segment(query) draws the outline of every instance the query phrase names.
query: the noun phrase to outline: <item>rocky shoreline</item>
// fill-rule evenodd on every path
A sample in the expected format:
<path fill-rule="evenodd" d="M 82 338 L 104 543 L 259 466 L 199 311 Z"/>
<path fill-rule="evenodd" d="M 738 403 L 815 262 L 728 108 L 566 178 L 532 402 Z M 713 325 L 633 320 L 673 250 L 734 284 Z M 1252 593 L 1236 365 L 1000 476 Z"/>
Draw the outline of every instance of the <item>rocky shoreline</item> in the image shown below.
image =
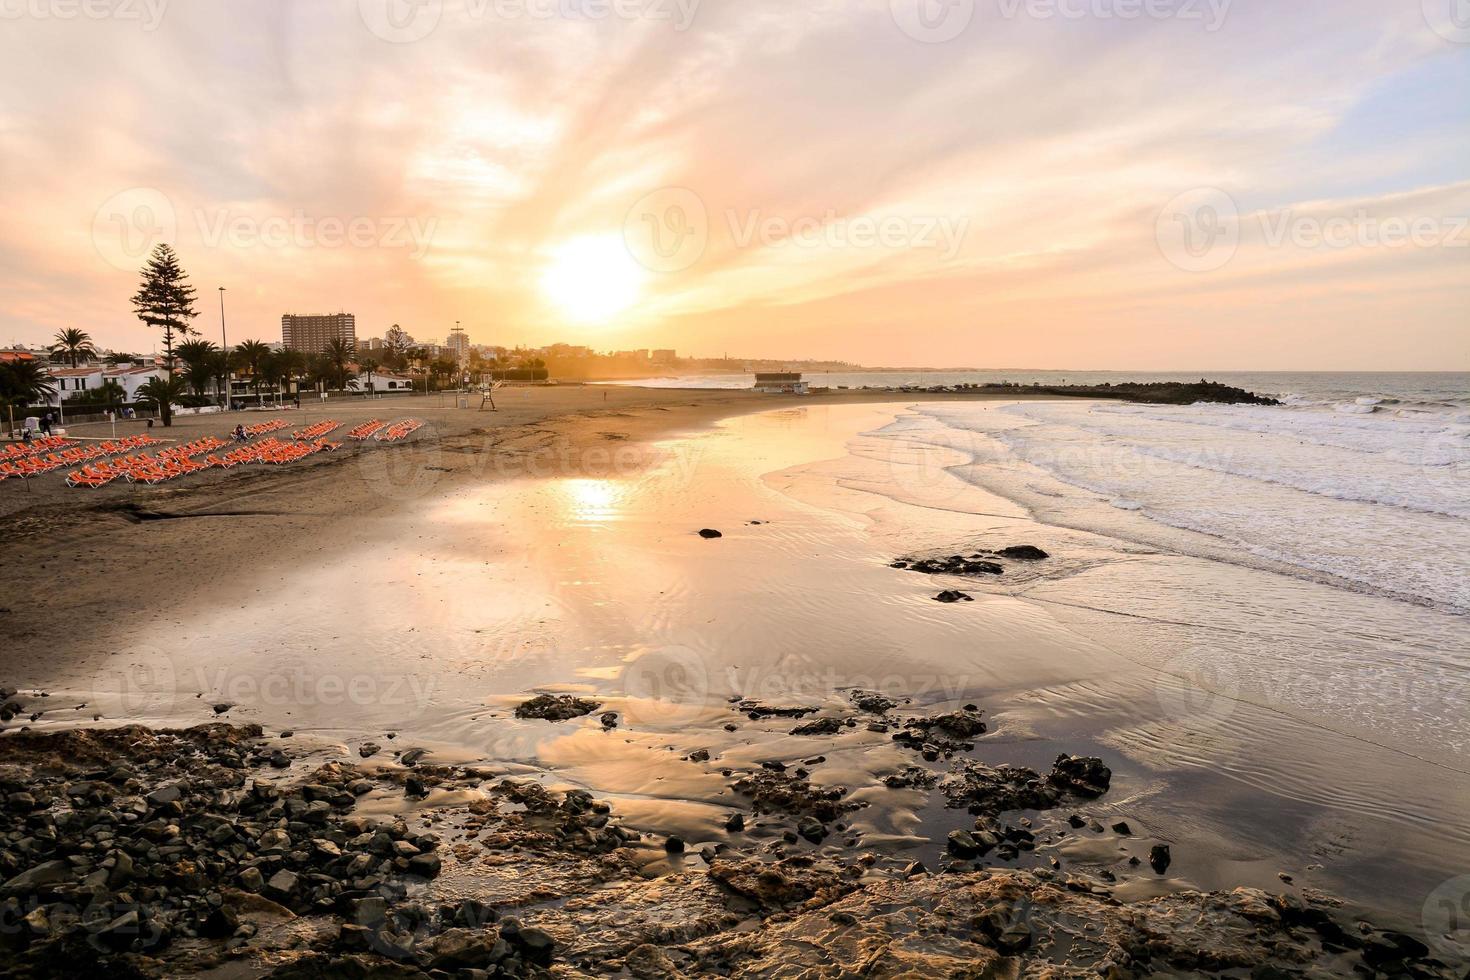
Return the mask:
<path fill-rule="evenodd" d="M 1104 383 L 1097 385 L 1039 385 L 999 384 L 909 385 L 896 389 L 877 389 L 932 394 L 975 393 L 993 395 L 1019 394 L 1111 399 L 1153 404 L 1188 405 L 1202 402 L 1272 406 L 1281 405 L 1279 400 L 1225 384 L 1202 379 L 1198 382 L 1149 382 Z"/>
<path fill-rule="evenodd" d="M 862 794 L 810 778 L 821 754 L 722 770 L 745 809 L 730 813 L 723 840 L 694 843 L 629 828 L 609 801 L 488 768 L 432 765 L 420 749 L 360 759 L 299 746 L 300 740 L 219 723 L 171 732 L 132 727 L 41 734 L 16 727 L 0 735 L 0 799 L 5 817 L 0 849 L 0 951 L 7 976 L 38 977 L 106 971 L 117 977 L 174 976 L 227 968 L 231 977 L 745 976 L 786 975 L 1019 975 L 1141 977 L 1160 973 L 1223 972 L 1261 977 L 1379 974 L 1424 977 L 1454 976 L 1416 939 L 1344 919 L 1334 902 L 1241 889 L 1226 893 L 1183 892 L 1129 904 L 1115 895 L 1112 871 L 1063 864 L 1053 846 L 1067 838 L 1131 837 L 1125 825 L 1105 828 L 1087 806 L 1108 792 L 1112 772 L 1101 759 L 1062 755 L 1048 772 L 987 764 L 971 756 L 987 727 L 977 705 L 926 713 L 878 692 L 853 691 L 848 712 L 734 699 L 730 717 L 787 723 L 794 738 L 829 739 L 860 728 L 885 734 L 915 761 L 881 778 L 887 789 L 931 793 L 968 822 L 950 833 L 933 866 L 886 867 L 849 824 Z M 537 696 L 521 707 L 538 723 L 615 727 L 595 702 Z M 1140 841 L 1129 863 L 1142 876 L 1168 868 L 1169 845 Z M 674 870 L 648 871 L 651 854 L 667 854 Z"/>

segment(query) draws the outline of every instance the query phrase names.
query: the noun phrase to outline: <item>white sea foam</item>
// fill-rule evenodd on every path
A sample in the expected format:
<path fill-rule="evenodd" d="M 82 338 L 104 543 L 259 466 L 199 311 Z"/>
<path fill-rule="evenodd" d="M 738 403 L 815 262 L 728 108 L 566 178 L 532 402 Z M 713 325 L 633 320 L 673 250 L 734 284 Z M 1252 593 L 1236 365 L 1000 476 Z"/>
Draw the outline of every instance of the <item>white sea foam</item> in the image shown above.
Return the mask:
<path fill-rule="evenodd" d="M 1346 415 L 1334 411 L 1222 405 L 1156 406 L 1070 402 L 1027 402 L 990 412 L 968 404 L 920 405 L 917 412 L 948 428 L 986 436 L 1005 450 L 1012 465 L 1030 466 L 1073 491 L 1069 520 L 1087 527 L 1089 507 L 1137 511 L 1160 525 L 1207 534 L 1239 552 L 1242 559 L 1257 558 L 1339 577 L 1368 589 L 1470 611 L 1470 589 L 1463 562 L 1470 545 L 1470 429 L 1444 413 Z M 1005 459 L 999 467 L 978 467 L 972 476 L 1004 491 Z"/>

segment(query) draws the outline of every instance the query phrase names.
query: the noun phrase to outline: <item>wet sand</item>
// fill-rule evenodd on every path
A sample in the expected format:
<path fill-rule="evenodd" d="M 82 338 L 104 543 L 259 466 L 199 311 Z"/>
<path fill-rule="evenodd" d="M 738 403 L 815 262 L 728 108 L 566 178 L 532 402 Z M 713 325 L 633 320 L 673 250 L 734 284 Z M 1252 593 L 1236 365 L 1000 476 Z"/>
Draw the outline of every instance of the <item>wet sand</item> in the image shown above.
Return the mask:
<path fill-rule="evenodd" d="M 59 703 L 29 726 L 36 731 L 94 723 L 195 724 L 215 718 L 297 732 L 352 760 L 370 745 L 393 752 L 420 746 L 434 763 L 491 763 L 605 797 L 628 826 L 701 844 L 730 844 L 724 823 L 747 804 L 729 777 L 775 759 L 808 766 L 812 786 L 843 786 L 862 807 L 828 847 L 860 847 L 889 875 L 916 859 L 935 865 L 950 831 L 969 822 L 929 793 L 882 784 L 920 759 L 885 732 L 856 723 L 826 735 L 794 735 L 791 717 L 751 718 L 732 698 L 816 709 L 808 718 L 856 719 L 850 689 L 884 690 L 919 715 L 977 703 L 990 721 L 974 757 L 1045 771 L 1059 752 L 1102 756 L 1116 774 L 1096 819 L 1130 824 L 989 864 L 1116 869 L 1116 895 L 1131 901 L 1196 888 L 1345 893 L 1356 908 L 1415 931 L 1426 888 L 1425 853 L 1464 853 L 1450 815 L 1464 788 L 1407 765 L 1387 745 L 1354 745 L 1354 785 L 1335 764 L 1346 743 L 1274 709 L 1219 700 L 1218 692 L 1130 653 L 1146 640 L 1082 601 L 1069 583 L 1122 568 L 1102 541 L 1037 523 L 1003 498 L 958 502 L 944 483 L 947 458 L 926 450 L 881 459 L 915 501 L 874 493 L 873 471 L 853 461 L 878 450 L 861 438 L 915 399 L 853 395 L 773 402 L 743 393 L 570 389 L 510 394 L 502 414 L 400 409 L 431 420 L 426 436 L 401 449 L 375 449 L 258 475 L 223 474 L 182 490 L 103 491 L 78 510 L 75 490 L 14 512 L 11 553 L 30 570 L 6 594 L 38 579 L 65 584 L 42 604 L 13 604 L 0 623 L 16 641 L 4 665 L 7 686 L 47 690 Z M 957 581 L 888 567 L 901 554 L 1022 543 L 1052 551 L 1048 566 L 1011 562 L 996 582 Z M 598 713 L 555 725 L 513 715 L 532 691 L 573 692 L 597 700 Z M 655 846 L 639 861 L 648 875 L 686 870 Z M 1145 860 L 1156 843 L 1173 846 L 1169 873 L 1152 873 Z M 948 606 L 932 601 L 939 587 L 965 588 L 975 601 Z M 1383 811 L 1396 802 L 1412 815 L 1407 828 Z M 1135 564 L 1158 574 L 1157 555 L 1138 553 Z M 1377 883 L 1416 868 L 1394 891 Z M 1115 588 L 1118 597 L 1140 594 L 1136 581 Z M 756 838 L 779 845 L 782 824 Z"/>

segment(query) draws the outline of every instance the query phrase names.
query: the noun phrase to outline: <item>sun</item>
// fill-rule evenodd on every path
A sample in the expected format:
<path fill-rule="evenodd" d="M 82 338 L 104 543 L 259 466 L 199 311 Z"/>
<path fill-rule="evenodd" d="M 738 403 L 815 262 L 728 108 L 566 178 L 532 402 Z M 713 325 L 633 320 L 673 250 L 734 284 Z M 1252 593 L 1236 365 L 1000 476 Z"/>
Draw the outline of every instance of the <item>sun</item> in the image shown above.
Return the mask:
<path fill-rule="evenodd" d="M 540 287 L 544 296 L 570 320 L 580 323 L 595 323 L 604 321 L 630 308 L 640 297 L 645 279 L 644 271 L 629 253 L 621 235 L 611 234 L 584 236 L 567 241 L 554 249 L 540 278 Z"/>

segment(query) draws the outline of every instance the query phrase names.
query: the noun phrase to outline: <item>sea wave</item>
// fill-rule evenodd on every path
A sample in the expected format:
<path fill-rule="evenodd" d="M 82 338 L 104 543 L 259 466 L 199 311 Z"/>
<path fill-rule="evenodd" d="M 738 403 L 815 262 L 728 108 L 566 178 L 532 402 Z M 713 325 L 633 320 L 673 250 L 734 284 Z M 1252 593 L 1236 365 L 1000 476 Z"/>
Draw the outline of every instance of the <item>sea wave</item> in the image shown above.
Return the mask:
<path fill-rule="evenodd" d="M 950 430 L 982 435 L 1014 462 L 979 462 L 972 470 L 976 479 L 1005 494 L 1006 475 L 1018 462 L 1073 490 L 1066 502 L 1073 524 L 1102 527 L 1115 520 L 1089 511 L 1101 505 L 1110 514 L 1128 510 L 1162 526 L 1208 535 L 1241 555 L 1335 577 L 1384 594 L 1470 611 L 1470 586 L 1462 572 L 1470 542 L 1470 427 L 1339 414 L 1290 412 L 1246 406 L 1168 407 L 1031 401 L 988 412 L 966 404 L 918 405 L 915 411 Z M 943 434 L 934 437 L 945 445 L 963 441 Z"/>

